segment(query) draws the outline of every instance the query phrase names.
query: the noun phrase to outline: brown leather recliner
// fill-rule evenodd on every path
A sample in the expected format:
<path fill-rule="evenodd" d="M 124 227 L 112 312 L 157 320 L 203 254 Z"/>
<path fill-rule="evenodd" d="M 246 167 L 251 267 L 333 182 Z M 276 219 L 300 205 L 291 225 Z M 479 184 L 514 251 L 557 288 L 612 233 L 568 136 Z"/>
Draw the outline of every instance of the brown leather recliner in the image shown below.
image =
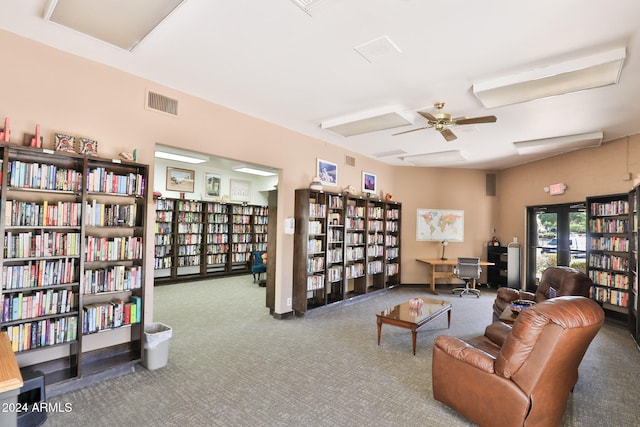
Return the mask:
<path fill-rule="evenodd" d="M 497 295 L 493 305 L 493 320 L 497 321 L 504 310 L 507 307 L 514 301 L 519 300 L 531 300 L 537 302 L 541 302 L 551 297 L 549 293 L 551 286 L 556 290 L 556 296 L 578 295 L 588 297 L 590 294 L 590 289 L 593 284 L 586 274 L 574 268 L 563 266 L 553 266 L 547 268 L 543 273 L 539 284 L 535 293 L 504 287 L 498 288 Z"/>
<path fill-rule="evenodd" d="M 505 426 L 560 426 L 569 394 L 578 380 L 578 368 L 588 347 L 602 325 L 605 316 L 602 308 L 593 300 L 579 296 L 566 296 L 545 300 L 521 311 L 512 327 L 497 321 L 486 328 L 485 335 L 464 341 L 450 336 L 437 336 L 433 352 L 432 378 L 434 399 L 442 402 L 473 422 L 483 426 L 500 427 Z"/>

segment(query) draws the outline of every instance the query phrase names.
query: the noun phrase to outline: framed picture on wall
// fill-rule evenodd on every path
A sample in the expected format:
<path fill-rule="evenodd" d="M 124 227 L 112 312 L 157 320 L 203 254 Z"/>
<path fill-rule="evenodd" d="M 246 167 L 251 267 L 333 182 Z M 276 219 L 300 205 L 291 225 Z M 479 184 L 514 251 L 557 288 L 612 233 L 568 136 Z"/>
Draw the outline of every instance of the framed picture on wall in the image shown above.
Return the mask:
<path fill-rule="evenodd" d="M 220 194 L 221 176 L 210 172 L 205 172 L 204 177 L 204 198 L 219 198 Z"/>
<path fill-rule="evenodd" d="M 377 190 L 377 182 L 376 175 L 363 171 L 362 174 L 362 190 L 365 194 L 369 193 L 371 194 L 375 194 Z"/>
<path fill-rule="evenodd" d="M 322 185 L 329 186 L 337 186 L 337 182 L 338 178 L 337 173 L 337 164 L 324 160 L 318 158 L 316 168 L 316 176 L 320 178 Z"/>
<path fill-rule="evenodd" d="M 194 186 L 195 170 L 190 170 L 171 167 L 167 167 L 166 178 L 166 188 L 168 191 L 189 192 L 191 193 L 194 192 Z"/>
<path fill-rule="evenodd" d="M 230 179 L 230 201 L 237 201 L 246 202 L 250 201 L 251 191 L 251 183 L 248 181 L 234 179 Z"/>

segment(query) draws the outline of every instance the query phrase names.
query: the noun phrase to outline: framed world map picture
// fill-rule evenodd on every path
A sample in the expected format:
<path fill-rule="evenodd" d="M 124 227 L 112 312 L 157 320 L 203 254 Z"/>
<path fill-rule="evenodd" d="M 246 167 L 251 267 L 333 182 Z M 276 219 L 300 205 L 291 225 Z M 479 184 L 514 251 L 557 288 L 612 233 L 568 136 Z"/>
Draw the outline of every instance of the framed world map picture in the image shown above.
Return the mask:
<path fill-rule="evenodd" d="M 419 209 L 418 209 L 417 208 L 416 241 L 443 241 L 464 242 L 464 210 Z"/>

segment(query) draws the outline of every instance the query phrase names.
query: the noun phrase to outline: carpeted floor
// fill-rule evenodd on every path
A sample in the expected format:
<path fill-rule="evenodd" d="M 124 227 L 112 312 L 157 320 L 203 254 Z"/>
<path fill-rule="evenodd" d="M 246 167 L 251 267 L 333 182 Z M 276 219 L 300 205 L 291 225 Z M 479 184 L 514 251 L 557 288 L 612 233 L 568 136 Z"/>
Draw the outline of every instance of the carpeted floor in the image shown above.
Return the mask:
<path fill-rule="evenodd" d="M 250 275 L 158 287 L 155 291 L 155 320 L 173 327 L 168 366 L 154 371 L 138 367 L 134 373 L 49 399 L 52 403 L 72 410 L 50 413 L 45 426 L 112 426 L 121 425 L 150 426 L 357 426 L 374 425 L 397 426 L 469 426 L 468 421 L 433 399 L 431 385 L 431 354 L 434 337 L 440 334 L 468 337 L 480 335 L 491 320 L 491 306 L 496 291 L 483 288 L 482 298 L 452 296 L 447 286 L 439 287 L 440 297 L 453 303 L 452 326 L 448 329 L 445 315 L 419 330 L 416 356 L 412 355 L 410 331 L 383 324 L 381 345 L 377 346 L 375 313 L 415 296 L 430 296 L 425 288 L 396 288 L 378 297 L 303 318 L 274 320 L 265 307 L 265 289 L 255 285 Z M 607 321 L 587 352 L 580 369 L 580 379 L 570 400 L 563 421 L 564 426 L 635 426 L 640 416 L 640 354 L 623 325 Z"/>

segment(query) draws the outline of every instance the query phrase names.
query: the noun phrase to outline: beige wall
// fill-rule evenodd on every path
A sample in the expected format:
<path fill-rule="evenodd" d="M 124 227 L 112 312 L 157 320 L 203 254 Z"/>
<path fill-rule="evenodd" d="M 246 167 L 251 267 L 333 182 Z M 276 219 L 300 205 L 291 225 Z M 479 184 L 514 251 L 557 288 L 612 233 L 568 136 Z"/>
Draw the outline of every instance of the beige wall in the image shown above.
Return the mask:
<path fill-rule="evenodd" d="M 276 280 L 276 314 L 289 312 L 284 302 L 291 296 L 293 236 L 283 234 L 283 221 L 294 214 L 294 189 L 308 186 L 314 173 L 316 156 L 339 164 L 339 189 L 351 184 L 360 189 L 362 169 L 375 174 L 382 193 L 391 192 L 396 200 L 403 203 L 402 224 L 402 283 L 424 283 L 426 270 L 415 258 L 440 256 L 441 246 L 436 242 L 415 242 L 416 208 L 460 209 L 465 211 L 465 241 L 451 244 L 447 249 L 447 256 L 469 255 L 486 256 L 485 246 L 494 228 L 505 243 L 515 236 L 524 237 L 524 210 L 527 205 L 583 200 L 585 196 L 625 191 L 631 186 L 624 180 L 626 145 L 620 142 L 606 145 L 596 151 L 586 150 L 507 170 L 498 174 L 498 197 L 485 196 L 485 171 L 471 170 L 394 167 L 323 142 L 110 68 L 45 46 L 0 30 L 0 42 L 9 61 L 0 68 L 0 78 L 3 83 L 0 108 L 0 124 L 6 116 L 12 119 L 13 142 L 21 141 L 23 132 L 33 133 L 36 124 L 40 124 L 47 148 L 52 147 L 52 133 L 58 132 L 97 139 L 100 157 L 116 157 L 120 151 L 138 148 L 140 162 L 148 164 L 154 170 L 154 145 L 158 143 L 218 156 L 270 166 L 281 170 L 278 185 L 278 222 Z M 148 89 L 179 100 L 179 119 L 145 109 L 145 94 Z M 570 186 L 566 195 L 553 199 L 541 191 L 543 186 L 563 181 Z M 147 286 L 146 320 L 152 319 L 153 286 Z M 148 206 L 148 233 L 153 233 L 153 210 Z M 345 166 L 345 154 L 356 158 L 356 167 Z M 150 261 L 147 265 L 146 277 L 154 277 Z M 150 260 L 153 256 L 153 247 L 148 244 L 146 253 Z"/>
<path fill-rule="evenodd" d="M 633 187 L 633 181 L 629 179 L 629 172 L 633 175 L 640 174 L 640 134 L 605 143 L 600 147 L 581 150 L 500 171 L 497 178 L 498 218 L 497 235 L 505 242 L 516 236 L 520 242 L 525 242 L 526 214 L 527 206 L 550 204 L 564 204 L 584 201 L 587 197 L 628 192 Z M 568 185 L 564 195 L 551 196 L 543 190 L 545 186 L 556 183 L 563 183 Z"/>

